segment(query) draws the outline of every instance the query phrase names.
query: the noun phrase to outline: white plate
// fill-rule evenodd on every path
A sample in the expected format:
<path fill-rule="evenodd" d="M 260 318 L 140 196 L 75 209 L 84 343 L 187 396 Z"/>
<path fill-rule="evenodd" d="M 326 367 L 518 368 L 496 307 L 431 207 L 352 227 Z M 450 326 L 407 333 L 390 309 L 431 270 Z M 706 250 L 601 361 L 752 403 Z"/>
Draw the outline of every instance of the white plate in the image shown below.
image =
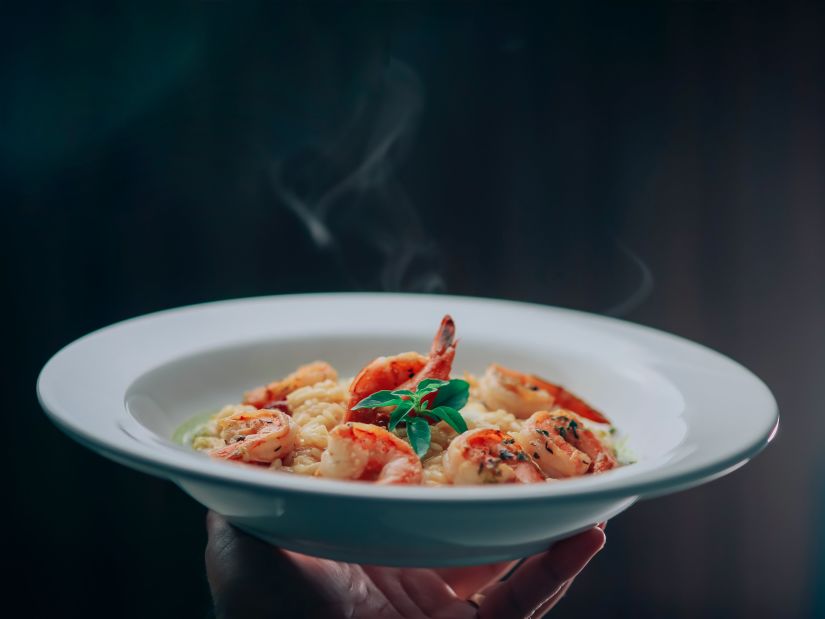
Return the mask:
<path fill-rule="evenodd" d="M 246 299 L 175 309 L 122 322 L 85 336 L 61 350 L 46 364 L 38 380 L 38 396 L 49 416 L 68 435 L 105 456 L 136 469 L 172 480 L 197 500 L 243 529 L 288 549 L 348 561 L 402 565 L 460 565 L 511 559 L 540 551 L 551 542 L 622 512 L 640 497 L 665 494 L 700 484 L 735 470 L 767 445 L 778 429 L 777 404 L 766 386 L 744 367 L 711 350 L 678 337 L 633 324 L 580 312 L 512 302 L 461 297 L 388 294 L 318 294 Z M 606 413 L 628 439 L 637 463 L 602 474 L 547 484 L 458 487 L 399 487 L 311 478 L 219 462 L 175 444 L 170 439 L 175 428 L 187 418 L 238 400 L 243 391 L 291 371 L 298 364 L 318 359 L 330 361 L 344 375 L 352 375 L 374 356 L 410 350 L 426 350 L 444 313 L 454 316 L 459 342 L 453 373 L 479 372 L 492 361 L 538 374 L 566 386 Z"/>

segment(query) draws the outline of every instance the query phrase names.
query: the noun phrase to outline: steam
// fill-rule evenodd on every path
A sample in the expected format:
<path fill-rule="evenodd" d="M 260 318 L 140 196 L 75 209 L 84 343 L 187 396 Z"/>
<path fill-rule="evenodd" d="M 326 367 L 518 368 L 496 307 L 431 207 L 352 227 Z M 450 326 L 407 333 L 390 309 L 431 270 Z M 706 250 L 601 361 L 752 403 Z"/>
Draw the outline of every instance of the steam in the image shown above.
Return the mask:
<path fill-rule="evenodd" d="M 654 287 L 654 279 L 652 271 L 643 259 L 624 243 L 617 240 L 616 244 L 621 253 L 625 255 L 631 262 L 638 272 L 639 282 L 632 292 L 620 302 L 600 312 L 609 316 L 618 317 L 625 316 L 640 306 L 650 295 Z"/>
<path fill-rule="evenodd" d="M 334 140 L 297 157 L 274 162 L 270 177 L 276 196 L 302 223 L 316 248 L 332 257 L 353 285 L 362 288 L 377 283 L 386 291 L 437 292 L 445 289 L 444 281 L 438 271 L 440 260 L 436 246 L 426 232 L 413 204 L 397 178 L 397 170 L 408 150 L 424 101 L 422 85 L 415 73 L 399 60 L 390 60 L 377 87 L 365 93 L 356 106 L 353 116 Z"/>
<path fill-rule="evenodd" d="M 409 149 L 424 102 L 423 86 L 414 71 L 404 63 L 394 59 L 389 61 L 376 85 L 363 93 L 351 116 L 333 139 L 273 163 L 270 176 L 274 192 L 279 201 L 299 219 L 312 243 L 346 279 L 349 285 L 357 289 L 380 288 L 387 291 L 438 292 L 447 289 L 440 271 L 441 259 L 437 247 L 425 228 L 409 196 L 400 183 L 397 172 Z M 637 273 L 638 282 L 629 295 L 600 313 L 612 316 L 623 316 L 638 308 L 650 295 L 654 286 L 652 270 L 631 248 L 617 239 L 617 248 Z"/>

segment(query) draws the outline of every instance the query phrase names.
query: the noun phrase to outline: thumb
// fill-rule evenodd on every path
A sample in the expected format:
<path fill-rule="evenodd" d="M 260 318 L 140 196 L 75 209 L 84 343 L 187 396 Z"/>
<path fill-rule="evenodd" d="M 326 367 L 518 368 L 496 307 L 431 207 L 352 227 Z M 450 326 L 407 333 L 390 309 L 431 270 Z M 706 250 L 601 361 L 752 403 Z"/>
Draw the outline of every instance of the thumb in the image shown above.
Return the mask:
<path fill-rule="evenodd" d="M 289 608 L 297 602 L 311 600 L 313 596 L 304 594 L 306 583 L 301 583 L 300 573 L 282 551 L 235 529 L 222 517 L 211 511 L 207 514 L 208 541 L 205 552 L 206 571 L 217 618 L 229 617 L 233 619 L 260 618 L 271 616 L 296 616 L 307 609 Z"/>
<path fill-rule="evenodd" d="M 602 530 L 596 527 L 555 544 L 546 552 L 531 558 L 516 570 L 511 577 L 490 589 L 479 609 L 479 616 L 483 619 L 521 619 L 529 616 L 551 598 L 584 568 L 589 561 L 605 544 L 605 536 Z"/>

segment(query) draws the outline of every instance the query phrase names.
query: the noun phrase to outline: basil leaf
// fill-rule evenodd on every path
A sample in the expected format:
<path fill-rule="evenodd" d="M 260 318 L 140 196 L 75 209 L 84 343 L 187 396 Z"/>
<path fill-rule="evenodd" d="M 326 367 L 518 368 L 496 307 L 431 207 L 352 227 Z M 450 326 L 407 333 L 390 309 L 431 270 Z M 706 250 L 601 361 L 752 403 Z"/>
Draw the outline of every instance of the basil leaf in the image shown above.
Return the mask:
<path fill-rule="evenodd" d="M 431 393 L 437 389 L 449 384 L 449 381 L 440 380 L 440 379 L 429 378 L 421 381 L 417 387 L 417 391 L 420 395 L 422 392 L 427 393 Z"/>
<path fill-rule="evenodd" d="M 453 408 L 445 406 L 439 406 L 428 412 L 431 415 L 439 419 L 444 421 L 460 434 L 467 431 L 468 428 L 465 421 L 459 412 Z"/>
<path fill-rule="evenodd" d="M 392 391 L 392 395 L 393 394 L 397 396 L 405 396 L 409 397 L 414 395 L 412 391 L 404 389 L 405 390 L 398 390 Z"/>
<path fill-rule="evenodd" d="M 453 379 L 446 385 L 439 389 L 433 403 L 434 407 L 444 406 L 449 407 L 457 411 L 465 406 L 469 397 L 469 382 L 459 379 Z"/>
<path fill-rule="evenodd" d="M 407 428 L 408 440 L 419 458 L 423 458 L 430 446 L 431 436 L 430 427 L 426 420 L 420 417 L 410 418 L 407 424 Z"/>
<path fill-rule="evenodd" d="M 356 410 L 366 408 L 374 408 L 396 404 L 402 402 L 401 398 L 395 395 L 390 391 L 384 390 L 376 392 L 360 401 L 352 410 Z"/>
<path fill-rule="evenodd" d="M 445 420 L 445 416 L 442 412 L 437 409 L 435 409 L 430 411 L 426 411 L 425 414 L 428 415 L 433 418 L 437 421 L 441 421 Z"/>
<path fill-rule="evenodd" d="M 404 400 L 391 412 L 388 426 L 388 430 L 392 431 L 407 415 L 414 407 L 414 403 L 410 400 Z"/>

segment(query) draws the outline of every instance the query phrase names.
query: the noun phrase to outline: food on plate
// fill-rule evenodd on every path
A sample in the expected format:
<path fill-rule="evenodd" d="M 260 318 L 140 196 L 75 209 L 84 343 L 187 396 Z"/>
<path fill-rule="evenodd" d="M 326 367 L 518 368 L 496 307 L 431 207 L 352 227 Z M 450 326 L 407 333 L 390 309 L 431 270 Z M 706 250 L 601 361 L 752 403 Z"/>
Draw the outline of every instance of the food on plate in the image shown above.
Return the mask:
<path fill-rule="evenodd" d="M 381 483 L 420 484 L 422 476 L 422 467 L 421 462 L 411 445 L 387 430 L 376 425 L 353 422 L 346 422 L 335 427 L 329 434 L 327 449 L 322 454 L 318 474 L 324 477 L 370 481 Z"/>
<path fill-rule="evenodd" d="M 479 428 L 463 433 L 450 442 L 443 459 L 443 465 L 446 477 L 452 484 L 507 483 L 513 482 L 526 483 L 544 481 L 545 477 L 530 457 L 510 434 L 494 428 Z"/>
<path fill-rule="evenodd" d="M 527 418 L 538 410 L 560 408 L 569 410 L 598 423 L 609 423 L 606 417 L 578 397 L 561 387 L 536 376 L 515 371 L 496 364 L 491 364 L 479 382 L 480 396 L 488 407 L 508 410 L 519 419 Z"/>
<path fill-rule="evenodd" d="M 286 396 L 301 387 L 313 385 L 326 380 L 338 381 L 338 373 L 327 362 L 314 362 L 300 367 L 295 371 L 282 379 L 254 389 L 244 394 L 244 403 L 259 408 L 280 408 L 286 411 Z"/>
<path fill-rule="evenodd" d="M 227 405 L 186 437 L 189 445 L 215 458 L 287 473 L 384 484 L 445 485 L 535 483 L 606 472 L 629 461 L 619 454 L 614 428 L 605 415 L 563 387 L 539 377 L 492 363 L 480 378 L 466 372 L 461 378 L 450 378 L 456 351 L 455 323 L 450 316 L 444 316 L 427 355 L 411 352 L 379 357 L 366 364 L 353 380 L 340 379 L 337 370 L 322 360 L 303 365 L 285 377 L 247 392 L 242 403 Z"/>
<path fill-rule="evenodd" d="M 575 413 L 565 409 L 557 409 L 553 411 L 539 411 L 530 416 L 523 425 L 516 438 L 520 445 L 532 456 L 539 467 L 548 477 L 561 478 L 603 472 L 615 467 L 617 463 L 614 451 L 595 435 Z"/>
<path fill-rule="evenodd" d="M 449 315 L 444 317 L 432 344 L 428 358 L 415 352 L 409 352 L 389 357 L 379 357 L 365 366 L 353 380 L 349 387 L 350 397 L 345 421 L 356 421 L 386 425 L 389 415 L 384 408 L 369 408 L 357 405 L 370 395 L 383 390 L 409 390 L 415 388 L 425 379 L 449 379 L 456 348 L 455 335 L 455 324 Z"/>
<path fill-rule="evenodd" d="M 270 464 L 277 459 L 286 459 L 293 451 L 298 439 L 298 427 L 289 415 L 279 410 L 259 409 L 249 406 L 237 407 L 233 413 L 220 419 L 217 424 L 219 438 L 225 442 L 224 446 L 214 449 L 210 454 L 217 458 L 260 464 Z"/>

